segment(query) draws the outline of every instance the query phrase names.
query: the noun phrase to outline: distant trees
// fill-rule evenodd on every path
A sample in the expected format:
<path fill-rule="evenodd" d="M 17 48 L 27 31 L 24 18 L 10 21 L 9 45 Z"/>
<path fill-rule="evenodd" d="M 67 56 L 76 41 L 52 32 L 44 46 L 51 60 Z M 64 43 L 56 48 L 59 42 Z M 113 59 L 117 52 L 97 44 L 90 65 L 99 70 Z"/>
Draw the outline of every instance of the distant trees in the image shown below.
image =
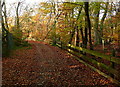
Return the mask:
<path fill-rule="evenodd" d="M 20 10 L 20 6 L 22 2 L 17 2 L 15 9 L 15 15 L 16 13 L 15 20 L 15 24 L 13 29 L 12 29 L 14 37 L 16 38 L 15 42 L 17 43 L 17 46 L 20 42 L 21 44 L 22 38 L 22 32 L 20 24 L 20 19 L 19 14 Z"/>
<path fill-rule="evenodd" d="M 22 32 L 20 28 L 21 28 L 20 26 L 20 22 L 19 9 L 21 2 L 18 2 L 15 13 L 16 13 L 15 21 L 14 18 L 10 16 L 10 13 L 8 17 L 8 10 L 6 6 L 7 6 L 5 0 L 2 1 L 0 1 L 0 10 L 1 8 L 0 14 L 1 22 L 0 20 L 2 32 L 2 48 L 3 48 L 2 50 L 3 56 L 7 56 L 11 53 L 9 52 L 15 47 L 13 46 L 18 46 L 24 43 L 22 40 Z M 16 25 L 11 25 L 14 23 L 12 23 L 14 20 L 15 24 Z M 12 21 L 12 22 L 10 21 L 11 19 Z"/>
<path fill-rule="evenodd" d="M 117 12 L 115 12 L 116 7 L 114 7 L 118 4 L 114 3 L 104 2 L 57 2 L 53 1 L 55 2 L 43 2 L 39 4 L 36 8 L 32 7 L 30 7 L 27 5 L 20 9 L 20 6 L 24 3 L 19 2 L 16 4 L 15 13 L 15 20 L 11 17 L 15 22 L 15 25 L 11 26 L 7 20 L 4 21 L 6 27 L 4 28 L 9 28 L 10 32 L 12 32 L 14 36 L 22 39 L 23 40 L 25 39 L 49 41 L 53 43 L 54 44 L 56 44 L 56 42 L 60 42 L 67 45 L 68 44 L 73 44 L 76 46 L 81 46 L 85 48 L 88 48 L 93 49 L 94 45 L 101 44 L 103 39 L 106 44 L 108 41 L 114 42 L 117 37 L 118 42 L 119 40 L 119 21 L 117 17 L 119 17 L 118 15 L 119 11 Z M 19 10 L 23 11 L 22 15 L 19 15 Z M 4 4 L 4 14 L 6 13 L 5 6 Z M 116 14 L 116 15 L 113 14 L 117 13 Z M 4 16 L 7 17 L 7 15 Z M 118 5 L 117 7 L 118 10 Z"/>

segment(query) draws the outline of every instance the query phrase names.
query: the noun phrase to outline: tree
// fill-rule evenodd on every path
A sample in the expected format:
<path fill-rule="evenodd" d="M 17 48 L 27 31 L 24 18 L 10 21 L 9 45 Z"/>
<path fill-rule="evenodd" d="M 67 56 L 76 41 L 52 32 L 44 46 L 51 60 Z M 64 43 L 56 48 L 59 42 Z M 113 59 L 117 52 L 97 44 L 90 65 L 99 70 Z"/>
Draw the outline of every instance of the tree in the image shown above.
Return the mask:
<path fill-rule="evenodd" d="M 89 41 L 90 49 L 93 50 L 92 42 L 91 37 L 91 24 L 89 14 L 89 3 L 88 2 L 84 2 L 85 6 L 85 13 L 86 17 L 85 18 L 87 23 L 86 24 L 86 29 L 87 27 L 89 31 Z M 85 31 L 87 35 L 87 29 Z M 87 40 L 87 36 L 86 34 L 86 38 Z"/>
<path fill-rule="evenodd" d="M 1 9 L 0 13 L 1 21 L 0 20 L 2 31 L 2 44 L 3 50 L 2 48 L 3 56 L 8 56 L 10 52 L 10 51 L 13 47 L 13 42 L 12 38 L 13 40 L 12 34 L 8 31 L 7 27 L 8 29 L 7 19 L 6 12 L 6 8 L 5 1 L 1 2 L 0 0 L 0 11 Z M 4 6 L 4 11 L 2 9 Z M 3 14 L 4 13 L 4 16 Z M 4 22 L 4 20 L 5 20 L 5 21 Z M 6 24 L 6 25 L 5 26 L 5 24 Z"/>

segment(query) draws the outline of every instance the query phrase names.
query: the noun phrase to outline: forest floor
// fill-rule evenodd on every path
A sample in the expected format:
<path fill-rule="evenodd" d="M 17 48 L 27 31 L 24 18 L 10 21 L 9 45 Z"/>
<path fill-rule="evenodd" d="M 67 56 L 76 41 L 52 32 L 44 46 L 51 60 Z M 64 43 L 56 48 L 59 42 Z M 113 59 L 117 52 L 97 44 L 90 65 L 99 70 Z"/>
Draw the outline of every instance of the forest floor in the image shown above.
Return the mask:
<path fill-rule="evenodd" d="M 22 49 L 15 50 L 13 54 L 9 57 L 3 58 L 2 62 L 3 64 L 3 75 L 2 80 L 3 78 L 2 84 L 7 86 L 14 85 L 21 85 L 19 86 L 26 85 L 31 85 L 31 87 L 35 87 L 39 85 L 41 86 L 48 87 L 78 87 L 76 86 L 82 87 L 88 86 L 87 87 L 95 86 L 98 87 L 116 87 L 115 84 L 112 83 L 104 77 L 99 74 L 83 64 L 74 59 L 73 56 L 62 50 L 57 47 L 51 46 L 45 43 L 41 42 L 37 42 L 31 41 L 30 43 L 32 44 L 32 48 L 26 47 Z"/>

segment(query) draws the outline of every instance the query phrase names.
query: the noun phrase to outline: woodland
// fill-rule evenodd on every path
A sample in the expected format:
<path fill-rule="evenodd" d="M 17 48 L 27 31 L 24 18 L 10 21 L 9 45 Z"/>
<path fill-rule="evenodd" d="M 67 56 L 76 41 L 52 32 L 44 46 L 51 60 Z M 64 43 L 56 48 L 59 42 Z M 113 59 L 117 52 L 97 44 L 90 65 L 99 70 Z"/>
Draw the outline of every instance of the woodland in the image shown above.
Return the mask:
<path fill-rule="evenodd" d="M 2 42 L 2 51 L 3 73 L 3 85 L 33 85 L 31 84 L 37 85 L 57 87 L 61 86 L 65 86 L 88 85 L 86 86 L 93 85 L 100 85 L 95 87 L 101 87 L 103 84 L 106 87 L 116 87 L 116 85 L 120 85 L 120 74 L 119 76 L 120 70 L 120 2 L 72 2 L 61 2 L 55 1 L 41 2 L 38 4 L 31 5 L 24 2 L 26 1 L 17 1 L 16 3 L 8 4 L 3 0 L 3 1 L 0 0 L 0 10 Z M 44 74 L 38 75 L 37 71 Z M 51 72 L 47 71 L 47 68 L 50 68 Z M 82 78 L 82 71 L 85 74 Z M 97 78 L 93 78 L 95 74 Z M 39 61 L 38 64 L 34 61 Z M 44 73 L 49 72 L 49 75 Z M 55 62 L 49 62 L 53 60 Z M 64 75 L 65 72 L 68 75 Z M 89 82 L 93 80 L 95 82 Z M 41 65 L 44 66 L 42 69 Z M 94 72 L 94 74 L 89 74 Z M 97 80 L 100 78 L 102 80 Z M 65 66 L 69 65 L 69 67 Z M 30 68 L 31 66 L 31 72 Z M 60 70 L 63 69 L 63 71 Z"/>

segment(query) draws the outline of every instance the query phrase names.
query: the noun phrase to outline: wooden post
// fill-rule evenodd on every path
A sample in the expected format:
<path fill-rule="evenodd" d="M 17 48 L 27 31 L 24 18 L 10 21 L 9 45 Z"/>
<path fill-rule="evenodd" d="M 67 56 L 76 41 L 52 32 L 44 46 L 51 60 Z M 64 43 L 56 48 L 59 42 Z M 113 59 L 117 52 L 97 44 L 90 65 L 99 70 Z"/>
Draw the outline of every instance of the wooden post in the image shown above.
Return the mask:
<path fill-rule="evenodd" d="M 105 45 L 104 38 L 103 40 L 102 38 L 102 43 L 103 49 L 104 51 Z"/>
<path fill-rule="evenodd" d="M 82 47 L 82 43 L 80 41 L 79 46 L 80 47 Z M 84 54 L 82 53 L 84 52 L 80 51 L 81 54 Z"/>
<path fill-rule="evenodd" d="M 112 61 L 110 66 L 113 68 L 115 68 L 115 63 L 113 62 Z M 113 48 L 112 52 L 112 56 L 115 57 L 115 49 Z M 115 78 L 114 74 L 110 74 L 112 78 Z"/>

